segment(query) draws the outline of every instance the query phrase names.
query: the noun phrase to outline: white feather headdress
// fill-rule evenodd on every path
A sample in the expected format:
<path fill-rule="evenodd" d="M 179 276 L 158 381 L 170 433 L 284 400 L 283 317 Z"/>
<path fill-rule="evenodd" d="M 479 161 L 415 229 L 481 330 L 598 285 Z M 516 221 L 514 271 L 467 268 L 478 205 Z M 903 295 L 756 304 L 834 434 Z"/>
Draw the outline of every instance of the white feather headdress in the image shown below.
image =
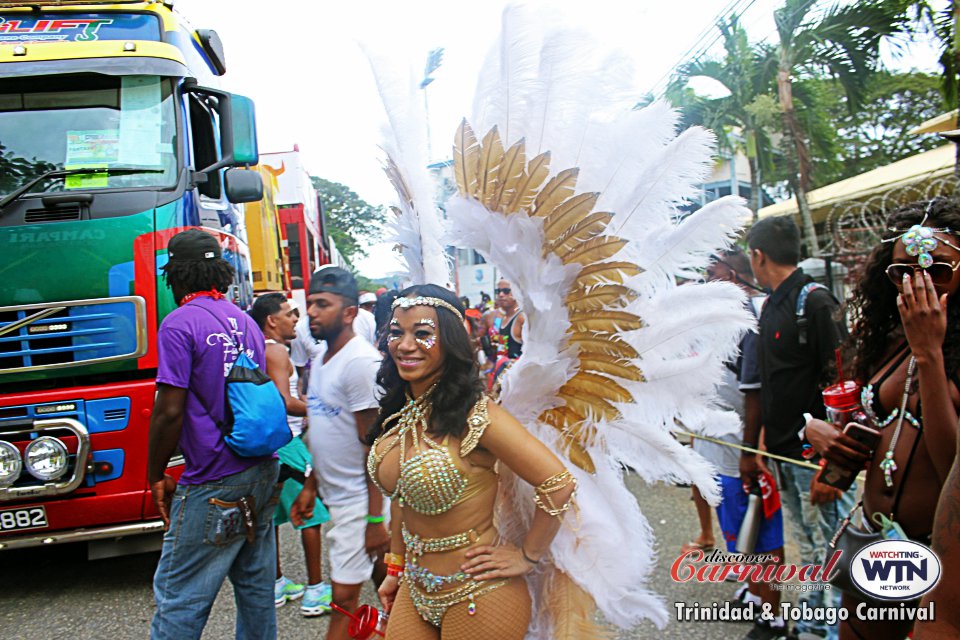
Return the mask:
<path fill-rule="evenodd" d="M 634 469 L 645 481 L 676 480 L 695 483 L 710 501 L 719 497 L 711 465 L 670 435 L 678 423 L 691 430 L 718 435 L 740 427 L 736 415 L 716 408 L 716 388 L 724 361 L 735 354 L 739 335 L 753 323 L 737 287 L 723 283 L 680 283 L 708 265 L 711 255 L 728 246 L 749 214 L 740 198 L 722 198 L 685 217 L 682 212 L 710 171 L 713 134 L 697 127 L 677 134 L 677 114 L 661 101 L 637 111 L 630 63 L 621 55 L 608 54 L 584 33 L 545 27 L 544 16 L 516 6 L 504 11 L 502 34 L 481 71 L 472 117 L 457 128 L 453 154 L 457 193 L 447 202 L 447 242 L 477 251 L 509 280 L 524 313 L 523 354 L 504 375 L 500 403 L 561 458 L 578 480 L 579 524 L 568 521 L 552 543 L 549 564 L 528 577 L 535 605 L 528 639 L 601 637 L 591 614 L 597 606 L 608 621 L 626 629 L 647 618 L 662 626 L 667 618 L 664 603 L 646 584 L 655 563 L 654 535 L 624 481 L 625 468 Z M 497 516 L 501 535 L 519 545 L 534 513 L 533 488 L 504 470 Z"/>
<path fill-rule="evenodd" d="M 444 233 L 436 203 L 436 186 L 427 170 L 428 160 L 427 120 L 424 104 L 418 93 L 417 84 L 412 74 L 391 70 L 388 62 L 368 49 L 367 53 L 389 121 L 383 132 L 384 170 L 398 194 L 398 203 L 390 209 L 394 214 L 387 227 L 387 240 L 395 242 L 403 258 L 411 282 L 417 284 L 435 284 L 452 289 L 451 263 L 442 243 Z"/>

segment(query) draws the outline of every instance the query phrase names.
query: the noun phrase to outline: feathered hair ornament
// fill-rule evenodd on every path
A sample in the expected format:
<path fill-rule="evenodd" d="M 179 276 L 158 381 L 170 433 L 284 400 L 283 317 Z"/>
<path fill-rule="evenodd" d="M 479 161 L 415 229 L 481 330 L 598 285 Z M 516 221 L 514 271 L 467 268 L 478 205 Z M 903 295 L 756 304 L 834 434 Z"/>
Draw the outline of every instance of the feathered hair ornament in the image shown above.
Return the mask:
<path fill-rule="evenodd" d="M 386 155 L 383 161 L 383 169 L 398 195 L 398 202 L 390 208 L 394 216 L 387 224 L 387 240 L 393 242 L 401 254 L 411 282 L 417 284 L 436 284 L 452 290 L 451 263 L 442 243 L 444 232 L 437 208 L 435 183 L 427 171 L 428 160 L 427 123 L 425 108 L 412 75 L 391 71 L 389 63 L 372 52 L 366 50 L 387 115 L 388 125 L 384 127 L 382 147 Z"/>
<path fill-rule="evenodd" d="M 730 244 L 749 214 L 741 198 L 721 198 L 684 217 L 683 207 L 700 194 L 697 186 L 709 175 L 714 137 L 698 127 L 677 134 L 677 114 L 662 101 L 637 110 L 631 65 L 620 54 L 596 55 L 603 48 L 582 33 L 555 28 L 543 33 L 543 15 L 508 6 L 503 15 L 502 33 L 481 71 L 472 118 L 462 120 L 453 140 L 453 168 L 457 191 L 447 204 L 447 242 L 476 250 L 508 279 L 524 313 L 523 354 L 503 376 L 500 403 L 563 460 L 578 481 L 579 519 L 568 514 L 546 560 L 528 579 L 535 604 L 528 639 L 603 637 L 608 634 L 593 615 L 598 607 L 607 621 L 626 629 L 647 618 L 662 626 L 668 620 L 664 601 L 646 585 L 655 564 L 654 534 L 625 483 L 625 467 L 634 470 L 643 480 L 693 482 L 712 503 L 720 498 L 711 465 L 670 435 L 676 425 L 712 436 L 738 430 L 737 415 L 717 408 L 716 391 L 724 361 L 735 355 L 739 337 L 753 322 L 738 288 L 727 283 L 694 283 L 713 255 Z M 504 469 L 497 515 L 501 537 L 520 544 L 534 512 L 533 489 Z"/>

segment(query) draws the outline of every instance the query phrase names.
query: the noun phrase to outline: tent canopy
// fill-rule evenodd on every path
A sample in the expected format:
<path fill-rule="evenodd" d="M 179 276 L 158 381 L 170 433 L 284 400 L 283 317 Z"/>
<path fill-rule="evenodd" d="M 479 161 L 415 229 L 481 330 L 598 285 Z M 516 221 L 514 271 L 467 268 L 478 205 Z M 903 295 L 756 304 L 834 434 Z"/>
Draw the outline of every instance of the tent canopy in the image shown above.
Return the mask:
<path fill-rule="evenodd" d="M 864 200 L 874 195 L 907 185 L 922 183 L 947 175 L 953 171 L 956 158 L 956 148 L 952 143 L 942 147 L 918 154 L 859 175 L 823 187 L 809 192 L 807 196 L 814 223 L 824 222 L 835 204 Z M 758 214 L 760 218 L 781 215 L 798 215 L 798 209 L 795 198 L 762 208 Z"/>

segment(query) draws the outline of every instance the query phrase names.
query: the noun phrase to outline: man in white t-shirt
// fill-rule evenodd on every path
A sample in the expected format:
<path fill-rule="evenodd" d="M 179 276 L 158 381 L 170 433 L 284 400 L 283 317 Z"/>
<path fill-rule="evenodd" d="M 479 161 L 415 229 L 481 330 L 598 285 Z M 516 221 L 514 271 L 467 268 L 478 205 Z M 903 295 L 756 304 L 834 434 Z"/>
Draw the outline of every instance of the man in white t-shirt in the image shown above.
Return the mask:
<path fill-rule="evenodd" d="M 355 334 L 363 338 L 372 345 L 376 346 L 376 325 L 375 316 L 369 310 L 359 308 L 354 323 L 354 330 Z"/>
<path fill-rule="evenodd" d="M 308 366 L 326 351 L 326 343 L 318 340 L 311 335 L 309 324 L 309 319 L 305 318 L 296 324 L 296 336 L 292 341 L 290 347 L 290 357 L 301 381 L 301 388 L 306 390 L 306 384 L 309 379 Z M 353 332 L 376 347 L 376 324 L 374 315 L 363 309 L 359 309 L 353 323 Z"/>
<path fill-rule="evenodd" d="M 382 570 L 375 576 L 375 565 L 388 549 L 390 540 L 385 521 L 382 495 L 371 483 L 366 472 L 367 447 L 363 443 L 365 434 L 376 418 L 378 405 L 375 381 L 381 358 L 379 352 L 368 342 L 355 334 L 353 327 L 357 314 L 358 291 L 354 278 L 348 271 L 330 266 L 319 270 L 312 275 L 307 300 L 311 334 L 326 344 L 326 350 L 311 365 L 307 405 L 309 424 L 307 437 L 321 494 L 332 518 L 326 533 L 331 565 L 330 575 L 334 603 L 349 611 L 356 610 L 363 582 L 372 577 L 382 579 Z M 291 510 L 291 520 L 296 524 L 310 516 L 316 492 L 307 484 Z M 346 616 L 333 616 L 330 622 L 326 640 L 347 640 L 349 620 Z"/>

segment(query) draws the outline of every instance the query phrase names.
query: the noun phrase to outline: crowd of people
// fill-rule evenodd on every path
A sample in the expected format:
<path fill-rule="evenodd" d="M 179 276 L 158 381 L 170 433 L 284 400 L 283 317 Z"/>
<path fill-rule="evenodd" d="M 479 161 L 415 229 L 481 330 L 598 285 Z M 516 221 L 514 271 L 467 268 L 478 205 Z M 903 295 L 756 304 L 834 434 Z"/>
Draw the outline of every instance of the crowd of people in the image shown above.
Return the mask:
<path fill-rule="evenodd" d="M 953 200 L 939 199 L 904 206 L 886 220 L 887 237 L 874 249 L 845 309 L 829 289 L 817 284 L 798 267 L 801 236 L 791 217 L 760 219 L 746 234 L 747 255 L 737 250 L 717 255 L 706 279 L 734 282 L 746 292 L 750 309 L 758 315 L 758 334 L 747 334 L 720 390 L 721 401 L 741 414 L 742 432 L 735 436 L 694 442 L 692 446 L 717 465 L 724 494 L 717 513 L 727 550 L 770 555 L 800 565 L 822 564 L 848 527 L 868 536 L 868 541 L 907 539 L 930 545 L 938 502 L 942 513 L 957 501 L 956 481 L 944 490 L 957 451 L 957 418 L 960 405 L 957 353 L 957 306 L 960 206 Z M 744 638 L 820 637 L 845 639 L 907 638 L 914 621 L 864 620 L 852 615 L 838 624 L 802 619 L 789 631 L 783 618 L 756 621 Z M 865 426 L 879 437 L 871 447 L 850 433 L 849 425 L 827 423 L 822 390 L 838 380 L 838 349 L 852 369 L 863 410 Z M 751 486 L 761 484 L 766 516 L 752 549 L 736 548 Z M 801 604 L 811 607 L 841 606 L 851 612 L 868 599 L 859 591 L 818 586 L 801 594 Z M 777 585 L 748 584 L 738 589 L 732 603 L 745 608 L 769 602 L 777 612 L 781 593 Z M 701 530 L 681 551 L 712 549 L 715 543 L 710 508 L 694 489 Z M 823 468 L 829 463 L 853 475 L 866 470 L 864 485 L 843 490 L 826 483 Z M 919 623 L 915 637 L 957 637 L 945 630 L 953 614 L 941 608 L 939 621 Z M 798 558 L 784 558 L 784 521 L 798 548 Z M 955 599 L 943 585 L 926 601 Z M 932 544 L 945 557 L 946 535 Z"/>
<path fill-rule="evenodd" d="M 523 576 L 536 568 L 574 501 L 576 482 L 558 459 L 495 402 L 498 376 L 522 354 L 524 317 L 509 281 L 498 281 L 493 304 L 473 307 L 444 288 L 423 284 L 400 291 L 360 292 L 352 274 L 334 266 L 313 273 L 307 293 L 306 319 L 281 292 L 261 295 L 247 315 L 223 297 L 234 276 L 213 236 L 191 229 L 172 238 L 164 277 L 180 305 L 160 326 L 156 405 L 150 431 L 149 481 L 167 530 L 153 586 L 157 605 L 151 632 L 154 638 L 199 638 L 219 587 L 228 576 L 235 590 L 238 638 L 275 638 L 275 608 L 299 598 L 304 616 L 357 608 L 362 584 L 373 579 L 389 619 L 387 638 L 523 638 L 530 620 L 530 599 Z M 705 277 L 739 285 L 758 326 L 743 337 L 718 391 L 722 402 L 741 416 L 742 432 L 718 439 L 694 440 L 694 448 L 716 465 L 723 498 L 716 511 L 727 550 L 736 552 L 750 492 L 762 494 L 765 515 L 751 552 L 771 555 L 771 563 L 820 564 L 846 526 L 885 540 L 900 536 L 945 550 L 953 541 L 946 512 L 957 503 L 956 441 L 960 398 L 959 205 L 942 199 L 905 206 L 886 221 L 890 231 L 871 255 L 848 306 L 801 270 L 799 230 L 790 218 L 767 218 L 752 225 L 744 239 L 746 247 L 716 254 Z M 273 456 L 238 458 L 223 441 L 224 377 L 240 349 L 268 374 L 283 400 L 293 439 Z M 744 638 L 905 638 L 915 623 L 847 619 L 835 626 L 803 619 L 791 630 L 782 618 L 756 620 Z M 499 467 L 508 468 L 534 488 L 535 514 L 521 546 L 501 543 L 494 522 Z M 880 434 L 873 447 L 852 436 L 847 425 L 829 424 L 821 391 L 836 380 L 839 349 L 860 386 L 866 427 Z M 281 571 L 275 527 L 290 521 L 301 533 L 308 584 L 291 582 Z M 750 581 L 732 596 L 737 606 L 779 605 L 778 585 Z M 812 588 L 800 596 L 807 607 L 857 607 L 863 595 Z M 715 545 L 710 507 L 694 489 L 701 530 L 682 551 L 709 550 Z M 862 487 L 836 488 L 822 478 L 824 463 L 866 474 Z M 941 608 L 939 621 L 917 628 L 915 637 L 940 638 L 954 614 Z M 178 482 L 166 474 L 168 461 L 178 447 L 187 462 Z M 327 639 L 346 639 L 349 617 L 332 616 Z M 798 558 L 784 557 L 784 526 L 798 546 Z M 328 583 L 320 570 L 322 537 L 330 557 Z M 953 588 L 943 583 L 930 597 L 953 601 Z"/>

